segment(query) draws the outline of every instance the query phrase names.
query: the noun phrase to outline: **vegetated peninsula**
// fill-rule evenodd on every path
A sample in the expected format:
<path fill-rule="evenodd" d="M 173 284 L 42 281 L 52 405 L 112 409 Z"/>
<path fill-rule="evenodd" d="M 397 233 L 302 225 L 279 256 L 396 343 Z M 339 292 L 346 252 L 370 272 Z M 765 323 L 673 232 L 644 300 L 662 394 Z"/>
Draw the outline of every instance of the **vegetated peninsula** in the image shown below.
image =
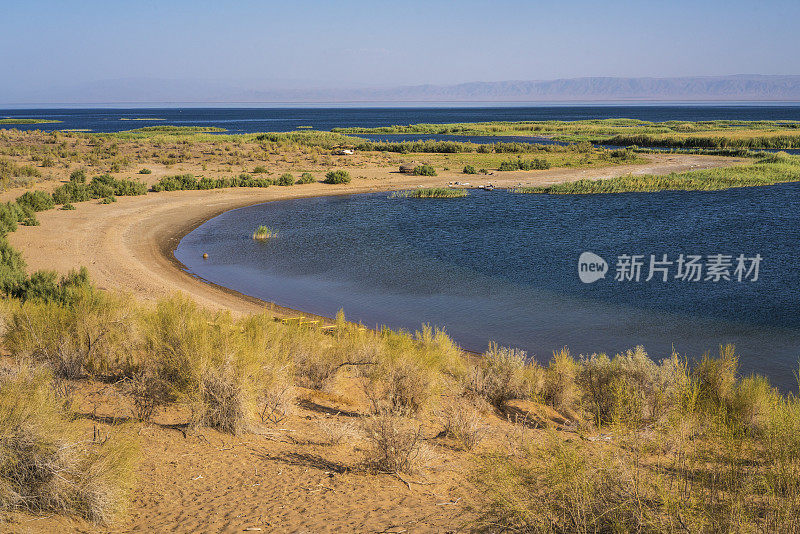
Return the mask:
<path fill-rule="evenodd" d="M 46 119 L 34 118 L 0 118 L 0 125 L 20 125 L 43 124 L 50 124 L 63 122 L 59 120 Z"/>

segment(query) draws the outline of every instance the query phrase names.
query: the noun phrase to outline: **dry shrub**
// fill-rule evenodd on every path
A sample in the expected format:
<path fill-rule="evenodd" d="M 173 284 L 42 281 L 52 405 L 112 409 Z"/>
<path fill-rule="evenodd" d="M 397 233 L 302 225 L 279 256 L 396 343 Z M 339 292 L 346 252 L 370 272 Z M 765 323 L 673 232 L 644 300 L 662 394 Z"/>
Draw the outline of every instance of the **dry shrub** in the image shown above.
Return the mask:
<path fill-rule="evenodd" d="M 290 356 L 300 385 L 313 389 L 322 390 L 327 388 L 333 381 L 343 362 L 339 355 L 333 353 L 322 338 L 313 331 L 298 329 L 289 333 L 284 341 L 285 349 Z"/>
<path fill-rule="evenodd" d="M 489 348 L 483 355 L 478 364 L 472 369 L 467 386 L 469 390 L 484 398 L 497 408 L 501 408 L 508 401 L 514 399 L 529 399 L 538 397 L 541 387 L 543 375 L 542 369 L 533 361 L 529 361 L 524 351 L 512 348 L 500 347 L 495 343 L 490 343 Z"/>
<path fill-rule="evenodd" d="M 649 358 L 643 347 L 637 346 L 636 348 L 617 355 L 612 359 L 604 354 L 582 357 L 575 380 L 581 391 L 583 406 L 592 416 L 597 424 L 613 422 L 635 427 L 640 425 L 645 421 L 656 421 L 667 415 L 680 404 L 680 398 L 688 386 L 689 382 L 686 363 L 675 354 L 658 364 Z"/>
<path fill-rule="evenodd" d="M 693 378 L 698 387 L 699 395 L 701 402 L 717 406 L 725 404 L 731 398 L 736 380 L 736 375 L 738 368 L 738 357 L 735 353 L 735 347 L 729 344 L 720 347 L 719 358 L 714 358 L 705 353 L 702 360 L 694 369 Z"/>
<path fill-rule="evenodd" d="M 292 382 L 292 375 L 288 365 L 281 365 L 275 361 L 271 365 L 266 365 L 263 375 L 262 383 L 258 385 L 260 391 L 261 421 L 276 424 L 283 420 L 293 412 L 296 398 L 296 390 Z"/>
<path fill-rule="evenodd" d="M 386 410 L 367 418 L 364 424 L 364 432 L 369 446 L 366 462 L 372 468 L 382 472 L 393 473 L 403 472 L 412 473 L 424 464 L 430 454 L 422 439 L 422 427 L 405 418 Z"/>
<path fill-rule="evenodd" d="M 473 449 L 485 436 L 487 429 L 483 423 L 483 419 L 479 410 L 471 400 L 464 397 L 457 397 L 449 396 L 441 399 L 440 404 L 435 414 L 443 429 L 444 434 L 455 439 L 467 450 Z"/>
<path fill-rule="evenodd" d="M 279 326 L 265 316 L 256 315 L 235 321 L 229 313 L 212 313 L 202 309 L 188 299 L 179 296 L 161 302 L 144 320 L 144 330 L 155 376 L 171 385 L 174 395 L 192 408 L 192 426 L 204 425 L 226 432 L 237 433 L 247 430 L 263 410 L 259 408 L 259 401 L 265 399 L 283 386 L 289 384 L 289 373 L 276 371 L 287 367 L 285 356 L 274 348 Z"/>
<path fill-rule="evenodd" d="M 110 378 L 130 375 L 136 368 L 135 354 L 137 338 L 130 297 L 122 297 L 90 289 L 80 289 L 71 305 L 65 306 L 52 302 L 30 300 L 12 307 L 3 340 L 4 344 L 19 361 L 29 361 L 48 364 L 58 376 L 73 378 L 88 376 Z"/>
<path fill-rule="evenodd" d="M 97 443 L 85 436 L 68 417 L 51 384 L 50 371 L 21 368 L 18 372 L 4 379 L 0 386 L 0 510 L 24 509 L 34 513 L 51 512 L 76 514 L 99 523 L 109 523 L 124 509 L 132 481 L 137 448 L 134 437 L 123 430 L 117 430 L 102 443 Z"/>
<path fill-rule="evenodd" d="M 321 431 L 330 445 L 337 445 L 345 441 L 353 440 L 358 434 L 358 429 L 350 424 L 342 422 L 337 419 L 332 417 L 323 420 L 318 424 Z"/>
<path fill-rule="evenodd" d="M 648 531 L 648 512 L 636 498 L 637 487 L 613 456 L 600 450 L 591 451 L 579 444 L 564 441 L 549 433 L 547 439 L 524 450 L 521 459 L 495 453 L 481 457 L 475 479 L 486 499 L 483 509 L 482 520 L 496 529 L 523 532 L 621 532 Z"/>
<path fill-rule="evenodd" d="M 564 348 L 555 353 L 544 373 L 543 389 L 542 394 L 545 401 L 558 410 L 573 410 L 579 397 L 579 391 L 575 381 L 578 370 L 578 364 L 572 357 L 568 349 Z"/>
<path fill-rule="evenodd" d="M 140 421 L 150 421 L 158 408 L 169 404 L 175 400 L 172 389 L 168 383 L 152 373 L 148 371 L 140 371 L 125 383 L 128 394 L 132 397 L 134 417 Z"/>

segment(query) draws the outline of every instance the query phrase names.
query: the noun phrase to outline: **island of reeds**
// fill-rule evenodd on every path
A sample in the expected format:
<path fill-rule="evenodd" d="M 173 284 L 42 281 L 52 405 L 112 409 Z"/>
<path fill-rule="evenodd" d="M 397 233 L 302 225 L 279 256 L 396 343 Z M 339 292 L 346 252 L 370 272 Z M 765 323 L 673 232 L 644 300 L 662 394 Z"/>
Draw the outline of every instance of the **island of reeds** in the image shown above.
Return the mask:
<path fill-rule="evenodd" d="M 0 118 L 0 125 L 19 125 L 42 124 L 49 124 L 60 123 L 63 121 L 51 119 L 31 118 Z"/>
<path fill-rule="evenodd" d="M 390 198 L 462 198 L 468 196 L 468 190 L 461 188 L 449 188 L 437 187 L 435 188 L 420 188 L 412 190 L 393 192 L 390 196 Z"/>
<path fill-rule="evenodd" d="M 264 225 L 260 225 L 254 232 L 252 236 L 254 240 L 264 241 L 278 236 L 278 232 L 269 227 Z"/>

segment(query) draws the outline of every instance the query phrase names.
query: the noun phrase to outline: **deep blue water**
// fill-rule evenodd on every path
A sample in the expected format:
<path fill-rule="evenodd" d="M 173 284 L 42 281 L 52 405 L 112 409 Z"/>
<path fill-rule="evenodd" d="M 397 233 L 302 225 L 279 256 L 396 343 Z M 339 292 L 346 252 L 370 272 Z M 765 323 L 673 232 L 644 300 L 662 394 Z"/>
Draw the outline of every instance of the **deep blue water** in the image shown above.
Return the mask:
<path fill-rule="evenodd" d="M 330 316 L 342 307 L 349 318 L 371 326 L 382 325 L 415 329 L 425 322 L 444 327 L 463 347 L 481 352 L 490 340 L 522 348 L 543 361 L 564 345 L 576 354 L 605 351 L 613 354 L 641 343 L 654 358 L 664 357 L 674 349 L 692 358 L 730 342 L 737 344 L 743 372 L 761 372 L 785 389 L 793 388 L 800 352 L 800 274 L 797 251 L 800 240 L 800 183 L 722 191 L 572 196 L 519 195 L 501 191 L 472 191 L 468 198 L 439 200 L 391 199 L 386 193 L 281 201 L 230 211 L 205 223 L 182 240 L 175 254 L 188 270 L 208 280 L 278 304 Z M 674 279 L 677 267 L 670 267 L 669 281 L 647 281 L 650 254 L 676 261 L 679 255 L 718 255 L 762 257 L 758 280 L 736 281 L 735 264 L 728 271 L 734 280 L 688 282 Z M 583 284 L 578 278 L 578 256 L 585 251 L 592 251 L 610 263 L 608 276 L 592 284 Z M 640 282 L 614 280 L 616 259 L 623 254 L 645 255 Z M 262 244 L 249 237 L 260 223 L 278 230 L 278 237 Z"/>
<path fill-rule="evenodd" d="M 222 108 L 86 109 L 0 109 L 0 117 L 57 119 L 64 122 L 53 124 L 0 126 L 27 129 L 55 130 L 60 129 L 87 129 L 98 132 L 111 132 L 155 125 L 214 126 L 225 128 L 232 133 L 243 133 L 296 130 L 300 126 L 310 126 L 317 130 L 329 130 L 336 127 L 374 127 L 423 123 L 438 123 L 533 120 L 572 120 L 614 118 L 632 118 L 652 121 L 736 119 L 743 120 L 800 120 L 800 103 L 762 105 L 709 105 L 705 104 L 635 105 L 577 105 L 510 107 L 328 108 Z M 155 118 L 166 119 L 160 121 L 122 120 L 121 119 Z"/>

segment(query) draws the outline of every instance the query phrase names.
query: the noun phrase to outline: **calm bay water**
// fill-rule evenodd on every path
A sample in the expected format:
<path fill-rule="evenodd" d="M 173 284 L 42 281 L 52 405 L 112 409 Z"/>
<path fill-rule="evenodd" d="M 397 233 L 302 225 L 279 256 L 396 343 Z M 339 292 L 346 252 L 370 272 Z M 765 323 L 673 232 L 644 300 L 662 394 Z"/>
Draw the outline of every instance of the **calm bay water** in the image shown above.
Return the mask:
<path fill-rule="evenodd" d="M 512 107 L 404 107 L 334 108 L 330 107 L 298 108 L 202 108 L 195 107 L 138 109 L 10 109 L 0 110 L 0 118 L 39 118 L 60 120 L 62 123 L 31 125 L 0 125 L 21 129 L 59 130 L 64 129 L 86 129 L 97 132 L 112 132 L 154 125 L 211 126 L 226 128 L 230 133 L 240 133 L 293 131 L 302 126 L 310 126 L 317 130 L 328 130 L 338 127 L 373 127 L 427 123 L 539 120 L 571 120 L 617 118 L 631 118 L 651 121 L 736 119 L 741 120 L 800 120 L 800 103 L 777 103 L 765 105 L 708 104 L 630 105 L 576 105 Z"/>
<path fill-rule="evenodd" d="M 183 239 L 174 255 L 193 273 L 211 281 L 278 304 L 330 316 L 343 307 L 349 319 L 369 324 L 416 329 L 424 322 L 444 327 L 463 347 L 481 352 L 490 340 L 521 348 L 545 361 L 554 350 L 567 345 L 575 354 L 605 351 L 612 353 L 641 344 L 657 359 L 673 349 L 695 358 L 723 343 L 736 343 L 744 372 L 761 372 L 785 389 L 793 388 L 800 352 L 800 276 L 796 247 L 800 237 L 800 183 L 774 186 L 713 192 L 677 192 L 584 196 L 517 195 L 503 191 L 473 191 L 468 198 L 439 200 L 391 199 L 386 193 L 281 201 L 229 211 L 204 224 Z M 763 257 L 758 281 L 683 282 L 676 280 L 646 282 L 647 264 L 638 283 L 614 281 L 616 258 L 624 253 L 661 256 L 730 254 Z M 608 260 L 610 275 L 590 285 L 578 279 L 577 261 L 582 251 L 591 251 Z M 262 244 L 249 237 L 261 223 L 278 230 L 278 237 Z"/>

